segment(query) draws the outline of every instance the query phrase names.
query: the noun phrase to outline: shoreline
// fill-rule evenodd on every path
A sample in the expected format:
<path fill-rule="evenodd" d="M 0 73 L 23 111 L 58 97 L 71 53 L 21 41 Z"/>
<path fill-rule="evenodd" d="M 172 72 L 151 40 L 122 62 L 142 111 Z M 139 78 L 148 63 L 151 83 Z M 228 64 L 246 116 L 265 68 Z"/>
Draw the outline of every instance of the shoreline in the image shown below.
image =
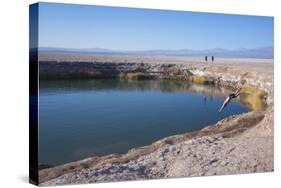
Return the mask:
<path fill-rule="evenodd" d="M 220 63 L 211 65 L 191 63 L 166 65 L 160 64 L 155 65 L 145 62 L 140 64 L 132 63 L 128 65 L 147 73 L 158 72 L 161 77 L 163 72 L 169 76 L 180 78 L 190 74 L 212 80 L 215 84 L 232 87 L 238 81 L 242 71 L 248 70 L 249 75 L 246 79 L 246 86 L 255 88 L 267 93 L 266 100 L 267 107 L 264 111 L 256 112 L 252 111 L 247 113 L 228 117 L 219 121 L 215 125 L 211 125 L 196 132 L 186 133 L 167 137 L 155 142 L 150 145 L 129 150 L 127 154 L 114 154 L 101 157 L 93 157 L 50 168 L 44 169 L 39 171 L 39 175 L 40 185 L 54 185 L 74 183 L 113 181 L 174 177 L 206 175 L 225 174 L 255 172 L 273 171 L 273 75 L 270 70 L 265 70 L 264 67 L 271 68 L 260 63 L 251 68 L 253 64 L 229 63 Z M 238 155 L 232 160 L 237 159 L 240 166 L 232 165 L 229 171 L 226 170 L 233 161 L 225 161 L 229 156 L 224 154 L 223 151 L 233 148 L 236 143 L 230 143 L 234 140 L 242 145 L 248 143 L 243 150 L 238 144 L 231 152 L 237 151 L 248 153 L 244 158 L 250 158 L 244 161 Z M 260 147 L 252 148 L 255 142 L 268 145 L 266 155 L 269 160 L 262 156 L 253 156 L 258 153 L 250 151 Z M 223 147 L 222 150 L 214 150 L 215 154 L 201 155 L 219 146 Z M 212 165 L 225 163 L 223 167 L 219 167 L 213 168 Z M 202 162 L 209 161 L 204 165 L 199 165 L 192 160 Z M 251 157 L 258 160 L 258 164 L 250 162 Z M 202 158 L 194 157 L 192 153 L 198 153 Z M 191 153 L 184 151 L 194 147 Z M 209 149 L 204 149 L 205 145 L 210 145 Z M 131 67 L 127 68 L 128 72 L 132 71 Z M 263 163 L 262 159 L 268 162 Z M 174 161 L 172 164 L 168 161 Z M 185 166 L 184 170 L 181 166 Z"/>
<path fill-rule="evenodd" d="M 249 112 L 243 114 L 235 115 L 225 118 L 219 121 L 215 125 L 210 125 L 198 131 L 191 132 L 169 136 L 161 139 L 149 145 L 144 146 L 130 149 L 127 153 L 123 154 L 111 154 L 99 157 L 95 156 L 80 160 L 40 170 L 40 179 L 43 183 L 65 174 L 66 174 L 81 170 L 84 168 L 91 168 L 89 167 L 99 168 L 113 164 L 123 163 L 127 163 L 131 161 L 139 158 L 143 156 L 148 155 L 160 149 L 165 147 L 174 145 L 182 142 L 189 141 L 202 137 L 206 137 L 214 135 L 221 139 L 225 137 L 231 137 L 239 134 L 256 125 L 261 122 L 264 117 L 264 112 Z M 243 121 L 243 124 L 239 124 L 237 123 Z M 50 182 L 44 185 L 51 185 Z"/>

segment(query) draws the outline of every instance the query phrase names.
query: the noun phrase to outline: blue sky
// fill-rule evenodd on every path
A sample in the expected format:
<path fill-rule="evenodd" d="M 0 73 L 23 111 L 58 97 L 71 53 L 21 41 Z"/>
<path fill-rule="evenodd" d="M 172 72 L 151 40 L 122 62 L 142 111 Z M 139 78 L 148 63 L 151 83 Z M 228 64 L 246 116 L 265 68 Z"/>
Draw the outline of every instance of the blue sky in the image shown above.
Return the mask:
<path fill-rule="evenodd" d="M 141 50 L 164 49 L 192 49 L 197 50 L 217 48 L 235 49 L 246 48 L 273 47 L 273 17 L 251 16 L 245 16 L 221 14 L 197 13 L 191 12 L 158 10 L 111 7 L 104 7 L 89 5 L 59 4 L 49 3 L 40 3 L 39 10 L 39 47 L 46 47 L 73 48 L 105 48 L 115 50 Z"/>

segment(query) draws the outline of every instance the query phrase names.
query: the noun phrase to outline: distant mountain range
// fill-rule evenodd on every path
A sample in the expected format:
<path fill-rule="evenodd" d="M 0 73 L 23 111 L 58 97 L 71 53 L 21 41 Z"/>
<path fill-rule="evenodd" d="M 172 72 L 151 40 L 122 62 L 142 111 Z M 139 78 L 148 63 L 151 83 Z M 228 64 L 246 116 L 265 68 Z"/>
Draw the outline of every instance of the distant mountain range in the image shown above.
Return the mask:
<path fill-rule="evenodd" d="M 152 56 L 157 55 L 172 56 L 209 56 L 222 57 L 253 58 L 257 58 L 274 59 L 274 52 L 273 47 L 267 47 L 248 49 L 244 48 L 232 50 L 225 49 L 219 48 L 203 50 L 192 50 L 188 49 L 174 50 L 140 50 L 124 51 L 120 51 L 101 48 L 85 48 L 83 49 L 65 48 L 40 47 L 39 50 L 40 53 L 48 52 L 49 53 L 79 53 L 91 54 L 114 55 L 148 55 Z"/>

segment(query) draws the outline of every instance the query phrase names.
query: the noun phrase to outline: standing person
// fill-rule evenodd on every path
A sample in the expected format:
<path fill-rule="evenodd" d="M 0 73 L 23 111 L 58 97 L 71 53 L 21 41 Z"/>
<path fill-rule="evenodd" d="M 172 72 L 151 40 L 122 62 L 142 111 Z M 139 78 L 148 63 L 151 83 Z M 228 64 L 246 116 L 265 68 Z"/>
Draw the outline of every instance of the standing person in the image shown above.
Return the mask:
<path fill-rule="evenodd" d="M 212 56 L 211 58 L 212 60 L 212 64 L 214 61 L 214 56 Z"/>
<path fill-rule="evenodd" d="M 205 56 L 205 60 L 207 64 L 208 58 L 208 56 Z"/>

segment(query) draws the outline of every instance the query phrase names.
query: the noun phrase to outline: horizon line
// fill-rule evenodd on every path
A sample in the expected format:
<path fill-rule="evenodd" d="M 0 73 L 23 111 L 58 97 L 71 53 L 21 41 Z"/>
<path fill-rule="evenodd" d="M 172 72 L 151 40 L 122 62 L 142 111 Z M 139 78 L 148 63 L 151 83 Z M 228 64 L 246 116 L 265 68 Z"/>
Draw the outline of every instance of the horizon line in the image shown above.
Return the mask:
<path fill-rule="evenodd" d="M 270 48 L 274 49 L 274 46 L 273 46 L 267 45 L 269 46 L 264 46 L 249 48 L 244 47 L 236 48 L 227 48 L 217 47 L 213 48 L 195 49 L 187 48 L 171 49 L 165 48 L 159 49 L 161 48 L 149 49 L 116 49 L 100 47 L 92 47 L 84 48 L 66 47 L 58 47 L 48 46 L 44 46 L 34 47 L 39 49 L 42 48 L 58 49 L 73 50 L 85 50 L 98 49 L 114 51 L 132 52 L 137 51 L 155 51 L 159 50 L 159 51 L 163 50 L 172 51 L 189 50 L 196 51 L 216 50 L 227 50 L 231 51 L 238 50 L 250 50 L 255 49 Z"/>

